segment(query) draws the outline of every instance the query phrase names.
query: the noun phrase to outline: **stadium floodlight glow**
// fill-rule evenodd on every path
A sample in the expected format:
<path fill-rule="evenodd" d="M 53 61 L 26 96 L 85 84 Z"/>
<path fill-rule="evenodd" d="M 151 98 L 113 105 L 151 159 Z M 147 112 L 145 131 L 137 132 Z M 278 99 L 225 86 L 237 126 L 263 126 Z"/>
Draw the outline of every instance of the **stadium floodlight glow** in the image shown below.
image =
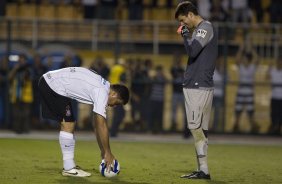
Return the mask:
<path fill-rule="evenodd" d="M 19 55 L 10 55 L 9 57 L 9 61 L 14 62 L 18 62 L 19 60 Z"/>

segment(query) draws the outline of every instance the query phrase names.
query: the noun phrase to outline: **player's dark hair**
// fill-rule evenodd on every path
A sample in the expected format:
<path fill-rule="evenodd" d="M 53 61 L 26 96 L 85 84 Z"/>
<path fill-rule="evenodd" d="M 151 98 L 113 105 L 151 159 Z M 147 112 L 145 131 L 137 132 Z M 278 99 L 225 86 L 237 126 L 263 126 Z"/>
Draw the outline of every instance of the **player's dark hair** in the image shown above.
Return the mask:
<path fill-rule="evenodd" d="M 124 85 L 120 84 L 113 84 L 112 86 L 111 84 L 111 89 L 117 93 L 118 93 L 119 96 L 123 102 L 123 105 L 127 104 L 129 100 L 129 92 L 128 88 Z"/>
<path fill-rule="evenodd" d="M 185 15 L 185 16 L 190 12 L 191 12 L 196 15 L 198 15 L 198 11 L 196 6 L 192 3 L 189 1 L 186 1 L 179 3 L 177 7 L 176 6 L 175 15 L 175 19 L 176 19 L 181 15 Z"/>

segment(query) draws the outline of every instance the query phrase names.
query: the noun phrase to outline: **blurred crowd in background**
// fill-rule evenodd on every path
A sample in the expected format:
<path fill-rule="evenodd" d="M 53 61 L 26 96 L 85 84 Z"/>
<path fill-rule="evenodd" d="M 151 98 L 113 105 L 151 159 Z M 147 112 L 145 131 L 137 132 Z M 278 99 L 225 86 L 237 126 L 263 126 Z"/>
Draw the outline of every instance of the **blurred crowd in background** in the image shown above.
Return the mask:
<path fill-rule="evenodd" d="M 0 6 L 0 16 L 6 16 L 6 6 L 11 3 L 26 4 L 44 5 L 65 6 L 74 6 L 84 19 L 118 19 L 139 20 L 146 19 L 148 10 L 169 10 L 173 11 L 177 4 L 184 0 L 2 0 Z M 253 21 L 258 22 L 266 22 L 281 23 L 282 19 L 282 6 L 280 0 L 189 0 L 197 5 L 199 12 L 205 19 L 213 21 L 252 22 Z M 125 10 L 127 15 L 123 17 Z"/>
<path fill-rule="evenodd" d="M 113 109 L 111 116 L 111 136 L 117 136 L 121 123 L 124 131 L 139 132 L 150 132 L 155 134 L 169 132 L 182 132 L 184 137 L 188 137 L 189 133 L 186 127 L 186 119 L 184 113 L 184 102 L 182 90 L 182 80 L 185 69 L 180 54 L 175 52 L 168 76 L 163 66 L 158 64 L 154 64 L 150 58 L 144 59 L 139 59 L 129 58 L 125 60 L 120 60 L 111 66 L 108 65 L 103 57 L 99 55 L 94 59 L 89 68 L 98 72 L 99 74 L 112 83 L 123 83 L 130 87 L 131 95 L 129 115 L 130 122 L 125 122 L 126 111 L 122 105 Z M 40 113 L 40 102 L 37 87 L 38 80 L 45 72 L 64 67 L 83 66 L 83 61 L 78 55 L 58 55 L 42 56 L 37 54 L 30 58 L 23 54 L 14 54 L 9 57 L 2 56 L 0 63 L 0 84 L 1 89 L 0 102 L 0 126 L 3 128 L 13 129 L 16 133 L 27 133 L 32 129 L 47 129 L 58 128 L 58 123 L 42 119 Z M 239 124 L 241 113 L 246 111 L 249 120 L 251 133 L 259 133 L 259 126 L 256 122 L 254 117 L 255 109 L 255 94 L 254 85 L 255 75 L 259 60 L 255 52 L 242 47 L 239 50 L 236 57 L 236 64 L 238 68 L 239 75 L 238 82 L 238 89 L 234 104 L 235 120 L 232 133 L 240 133 Z M 270 118 L 271 122 L 267 133 L 276 135 L 280 133 L 281 124 L 282 78 L 282 59 L 280 55 L 280 58 L 269 65 L 267 73 L 266 79 L 271 86 L 272 92 L 270 106 L 271 110 Z M 224 61 L 221 55 L 218 60 L 214 76 L 215 88 L 213 106 L 214 107 L 211 125 L 211 132 L 224 133 L 224 75 Z M 86 130 L 91 130 L 92 113 L 89 109 L 89 115 L 80 122 L 78 128 Z M 170 113 L 170 128 L 164 129 L 163 120 L 165 113 Z M 77 118 L 79 115 L 77 102 L 73 102 L 74 110 Z M 169 112 L 165 108 L 165 101 L 171 101 Z M 167 85 L 171 88 L 170 96 L 167 92 Z M 5 118 L 10 115 L 8 124 L 5 123 Z M 183 117 L 179 118 L 179 108 Z"/>
<path fill-rule="evenodd" d="M 48 71 L 65 67 L 69 67 L 82 66 L 83 62 L 79 56 L 60 55 L 56 54 L 48 56 L 42 56 L 37 54 L 29 59 L 24 53 L 11 55 L 9 59 L 6 55 L 1 57 L 0 74 L 1 93 L 0 108 L 0 124 L 2 128 L 10 128 L 19 133 L 28 133 L 32 128 L 36 129 L 57 128 L 56 122 L 43 120 L 40 115 L 40 102 L 37 87 L 39 79 L 44 73 Z M 131 115 L 134 127 L 126 127 L 127 129 L 145 131 L 149 130 L 155 133 L 163 132 L 162 128 L 165 90 L 165 85 L 169 82 L 164 73 L 162 66 L 158 65 L 155 67 L 150 59 L 143 61 L 131 59 L 124 61 L 120 61 L 110 67 L 104 60 L 103 56 L 97 56 L 93 61 L 89 68 L 98 72 L 103 77 L 113 83 L 124 83 L 129 85 L 131 89 Z M 175 102 L 184 107 L 181 85 L 184 68 L 181 64 L 180 58 L 176 58 L 175 63 L 170 70 L 173 77 L 173 85 L 176 97 Z M 114 109 L 111 135 L 116 137 L 119 126 L 122 122 L 125 116 L 125 111 L 122 106 Z M 81 128 L 86 129 L 91 129 L 91 119 L 86 119 Z M 8 114 L 7 111 L 11 112 L 9 117 L 10 121 L 9 124 L 5 124 L 5 119 Z M 77 103 L 74 103 L 76 114 L 78 117 Z M 171 131 L 177 131 L 174 123 L 171 128 Z M 149 75 L 150 71 L 154 73 L 154 76 Z M 172 120 L 177 119 L 174 116 Z M 90 110 L 88 115 L 91 116 Z M 9 100 L 5 99 L 9 96 Z"/>
<path fill-rule="evenodd" d="M 112 137 L 118 136 L 119 130 L 134 132 L 147 132 L 155 134 L 169 132 L 173 133 L 177 132 L 182 134 L 185 138 L 189 137 L 184 107 L 184 99 L 182 91 L 182 78 L 185 70 L 187 57 L 180 52 L 174 52 L 169 65 L 163 65 L 156 62 L 150 57 L 145 58 L 133 57 L 118 59 L 110 65 L 104 55 L 97 55 L 89 65 L 84 63 L 84 58 L 74 53 L 56 52 L 47 54 L 37 53 L 31 55 L 24 52 L 16 52 L 8 54 L 0 49 L 0 128 L 13 130 L 17 133 L 27 133 L 31 130 L 36 129 L 41 130 L 58 129 L 59 123 L 48 120 L 43 120 L 40 115 L 40 103 L 37 85 L 40 76 L 48 71 L 65 67 L 83 66 L 95 70 L 103 77 L 113 83 L 124 83 L 130 87 L 131 97 L 129 106 L 119 106 L 110 111 L 109 119 L 110 133 Z M 250 127 L 247 133 L 262 134 L 281 135 L 282 115 L 282 55 L 280 51 L 278 58 L 268 58 L 267 64 L 263 63 L 255 47 L 246 42 L 242 42 L 237 49 L 233 65 L 226 64 L 226 56 L 221 52 L 219 56 L 214 76 L 215 89 L 213 103 L 213 112 L 210 129 L 213 133 L 226 133 L 227 128 L 229 133 L 246 133 L 240 127 L 241 116 L 245 113 Z M 124 19 L 123 10 L 127 11 L 126 20 L 148 20 L 148 10 L 168 10 L 173 13 L 175 6 L 182 1 L 156 0 L 149 1 L 143 0 L 23 0 L 1 0 L 0 5 L 0 16 L 7 16 L 7 7 L 10 3 L 19 5 L 26 4 L 61 6 L 74 6 L 83 19 L 102 19 L 113 20 Z M 277 0 L 191 0 L 198 6 L 199 12 L 206 19 L 217 22 L 270 23 L 282 23 L 282 2 Z M 270 94 L 267 98 L 269 122 L 266 130 L 262 131 L 260 125 L 256 121 L 256 102 L 261 100 L 256 98 L 257 88 L 254 84 L 257 73 L 261 73 L 259 67 L 267 69 L 263 85 L 270 86 Z M 78 129 L 88 130 L 93 128 L 91 124 L 92 119 L 91 110 L 89 109 L 88 115 L 78 123 Z M 226 116 L 230 116 L 230 112 L 226 112 L 226 107 L 232 106 L 232 117 L 231 127 L 226 128 Z M 237 71 L 236 88 L 231 87 L 233 77 L 227 70 Z M 80 117 L 79 105 L 73 101 L 75 116 Z M 168 116 L 169 126 L 165 128 L 163 123 Z M 228 96 L 229 90 L 233 90 L 234 96 Z M 229 101 L 235 102 L 230 106 Z M 170 22 L 173 16 L 168 18 Z M 225 86 L 231 85 L 230 89 Z M 154 15 L 149 18 L 154 19 Z M 169 106 L 166 105 L 169 100 Z"/>

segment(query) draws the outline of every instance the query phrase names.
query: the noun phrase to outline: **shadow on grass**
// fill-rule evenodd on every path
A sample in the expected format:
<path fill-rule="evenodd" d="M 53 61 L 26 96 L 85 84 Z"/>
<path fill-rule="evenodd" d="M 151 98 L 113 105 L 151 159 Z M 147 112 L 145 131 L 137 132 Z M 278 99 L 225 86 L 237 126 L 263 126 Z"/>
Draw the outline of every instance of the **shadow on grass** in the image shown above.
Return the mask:
<path fill-rule="evenodd" d="M 35 166 L 39 171 L 41 173 L 48 173 L 52 178 L 53 176 L 53 181 L 56 181 L 56 183 L 65 184 L 107 184 L 111 183 L 116 184 L 150 184 L 150 183 L 138 181 L 127 181 L 131 179 L 129 179 L 126 181 L 125 181 L 118 177 L 114 178 L 104 178 L 101 176 L 99 177 L 101 177 L 103 181 L 95 181 L 96 180 L 94 178 L 92 179 L 93 176 L 84 178 L 76 177 L 67 177 L 61 176 L 61 170 L 58 170 L 58 168 L 46 167 L 44 168 L 39 166 Z M 99 174 L 99 172 L 97 169 L 93 169 L 92 174 L 94 173 Z M 56 178 L 59 177 L 61 178 Z M 95 180 L 93 181 L 90 180 Z"/>
<path fill-rule="evenodd" d="M 201 180 L 204 181 L 209 184 L 226 184 L 227 182 L 216 180 L 213 179 L 211 175 L 211 180 Z M 179 175 L 179 177 L 184 174 L 186 174 L 194 172 L 194 170 L 188 170 L 190 171 L 184 170 L 186 171 L 182 170 L 175 170 L 179 173 L 183 173 Z M 191 179 L 187 179 L 181 178 L 184 180 L 189 180 Z"/>
<path fill-rule="evenodd" d="M 118 179 L 120 178 L 115 178 L 109 179 L 105 178 L 105 181 L 101 182 L 93 181 L 89 181 L 88 178 L 80 178 L 70 177 L 66 177 L 64 178 L 55 180 L 58 182 L 56 183 L 65 184 L 79 184 L 77 183 L 86 184 L 107 184 L 111 183 L 118 184 L 150 184 L 145 182 L 139 182 L 133 181 L 131 182 Z"/>
<path fill-rule="evenodd" d="M 227 182 L 215 180 L 211 179 L 212 180 L 207 180 L 206 183 L 211 184 L 226 184 Z"/>

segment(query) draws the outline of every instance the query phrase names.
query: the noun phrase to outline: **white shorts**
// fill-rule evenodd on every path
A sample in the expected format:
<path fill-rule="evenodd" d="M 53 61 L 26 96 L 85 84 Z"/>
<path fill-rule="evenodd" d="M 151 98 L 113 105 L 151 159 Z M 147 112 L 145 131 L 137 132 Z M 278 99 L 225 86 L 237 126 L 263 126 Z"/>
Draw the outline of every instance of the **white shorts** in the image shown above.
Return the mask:
<path fill-rule="evenodd" d="M 191 131 L 191 129 L 196 129 L 201 128 L 204 130 L 208 130 L 212 105 L 213 93 L 213 89 L 193 89 L 183 88 L 183 92 L 185 97 L 185 106 L 188 125 L 188 127 Z"/>

